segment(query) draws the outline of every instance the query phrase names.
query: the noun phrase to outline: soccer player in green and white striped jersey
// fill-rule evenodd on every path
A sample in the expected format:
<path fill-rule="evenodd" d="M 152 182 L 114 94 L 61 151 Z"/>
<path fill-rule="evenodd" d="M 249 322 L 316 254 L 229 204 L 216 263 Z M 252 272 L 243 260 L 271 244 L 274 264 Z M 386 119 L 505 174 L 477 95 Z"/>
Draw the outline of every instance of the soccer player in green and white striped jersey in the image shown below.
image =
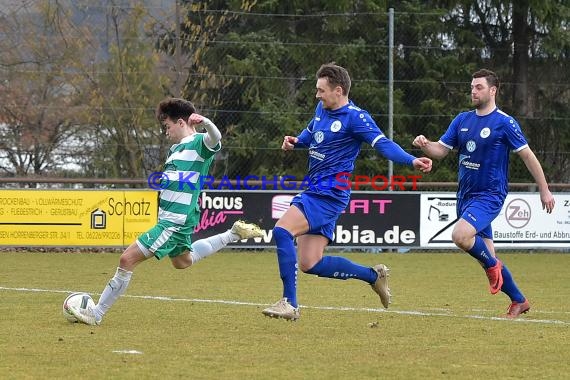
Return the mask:
<path fill-rule="evenodd" d="M 242 221 L 235 222 L 229 231 L 191 243 L 191 235 L 200 218 L 200 207 L 198 203 L 200 192 L 200 177 L 207 174 L 215 153 L 221 149 L 221 133 L 211 120 L 197 113 L 192 103 L 186 100 L 177 98 L 169 98 L 162 101 L 157 107 L 156 116 L 169 140 L 173 142 L 164 165 L 159 204 L 158 224 L 143 234 L 122 253 L 116 273 L 106 286 L 95 308 L 81 309 L 71 307 L 70 311 L 79 321 L 89 325 L 99 325 L 107 311 L 126 290 L 135 267 L 140 263 L 152 257 L 159 259 L 168 256 L 176 269 L 187 268 L 204 258 L 218 251 L 231 242 L 249 238 L 262 236 L 262 232 L 258 226 Z M 205 128 L 206 133 L 199 133 L 195 130 L 197 126 Z"/>

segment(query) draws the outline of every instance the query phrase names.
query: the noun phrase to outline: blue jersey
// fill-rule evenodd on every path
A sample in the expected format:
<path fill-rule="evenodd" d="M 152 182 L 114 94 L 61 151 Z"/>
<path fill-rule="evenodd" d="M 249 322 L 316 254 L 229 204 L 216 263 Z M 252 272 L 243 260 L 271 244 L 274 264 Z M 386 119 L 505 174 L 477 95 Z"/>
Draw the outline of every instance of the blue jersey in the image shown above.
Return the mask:
<path fill-rule="evenodd" d="M 298 136 L 299 140 L 295 147 L 309 147 L 308 175 L 310 180 L 309 190 L 323 193 L 332 192 L 336 196 L 344 197 L 348 202 L 350 195 L 350 189 L 339 189 L 337 174 L 342 173 L 353 173 L 355 160 L 360 152 L 362 142 L 367 143 L 373 146 L 380 145 L 381 140 L 388 140 L 367 111 L 361 109 L 350 101 L 347 105 L 335 110 L 323 109 L 321 101 L 317 105 L 314 116 L 304 131 Z M 399 158 L 409 165 L 414 158 L 404 153 L 404 158 Z"/>
<path fill-rule="evenodd" d="M 298 137 L 298 142 L 294 147 L 309 147 L 308 175 L 310 180 L 309 190 L 342 198 L 348 202 L 350 195 L 350 190 L 343 181 L 349 176 L 340 173 L 352 173 L 355 161 L 360 151 L 362 142 L 367 143 L 386 158 L 401 164 L 412 165 L 415 157 L 407 153 L 397 144 L 387 138 L 376 124 L 367 111 L 361 109 L 350 101 L 344 106 L 335 110 L 323 109 L 321 101 L 317 105 L 314 117 Z"/>
<path fill-rule="evenodd" d="M 497 108 L 486 116 L 478 116 L 474 110 L 461 113 L 452 121 L 444 135 L 438 141 L 449 149 L 457 148 L 459 156 L 459 167 L 458 178 L 459 184 L 457 198 L 466 198 L 483 193 L 498 195 L 503 201 L 508 191 L 508 175 L 509 155 L 510 151 L 519 151 L 529 146 L 516 120 Z"/>

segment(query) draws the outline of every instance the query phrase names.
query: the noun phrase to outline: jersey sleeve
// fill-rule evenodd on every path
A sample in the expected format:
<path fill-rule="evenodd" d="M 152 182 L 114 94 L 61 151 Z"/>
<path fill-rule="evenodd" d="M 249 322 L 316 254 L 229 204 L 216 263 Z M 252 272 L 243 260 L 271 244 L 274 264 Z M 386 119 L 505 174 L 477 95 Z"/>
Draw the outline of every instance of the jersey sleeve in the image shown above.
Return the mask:
<path fill-rule="evenodd" d="M 363 110 L 358 111 L 354 110 L 351 114 L 350 122 L 351 126 L 351 131 L 355 138 L 359 140 L 367 143 L 374 146 L 376 142 L 385 136 L 378 126 L 369 114 L 369 113 Z"/>
<path fill-rule="evenodd" d="M 296 144 L 295 143 L 295 148 L 306 148 L 310 146 L 310 144 L 312 137 L 312 133 L 311 133 L 314 122 L 314 117 L 309 123 L 305 129 L 297 136 L 298 140 Z"/>
<path fill-rule="evenodd" d="M 400 164 L 411 165 L 415 157 L 406 152 L 396 143 L 386 137 L 369 114 L 363 110 L 354 111 L 351 116 L 352 132 L 356 138 L 371 145 L 377 152 L 387 159 Z"/>
<path fill-rule="evenodd" d="M 393 141 L 385 137 L 383 137 L 376 142 L 373 146 L 376 150 L 379 153 L 389 160 L 399 164 L 413 166 L 413 161 L 417 158 L 403 150 L 403 148 Z"/>
<path fill-rule="evenodd" d="M 313 128 L 315 120 L 318 117 L 322 110 L 322 105 L 320 101 L 315 108 L 315 114 L 307 126 L 297 137 L 299 141 L 295 144 L 295 148 L 308 148 L 311 144 Z"/>
<path fill-rule="evenodd" d="M 514 118 L 510 117 L 505 119 L 505 124 L 504 129 L 506 142 L 510 149 L 517 152 L 528 147 L 528 143 L 520 127 Z"/>
<path fill-rule="evenodd" d="M 219 141 L 217 144 L 213 149 L 210 148 L 206 145 L 204 139 L 205 135 L 206 134 L 201 133 L 197 134 L 196 139 L 199 140 L 199 144 L 197 144 L 197 150 L 200 156 L 204 158 L 204 159 L 208 159 L 213 156 L 219 151 L 221 150 L 221 144 Z"/>
<path fill-rule="evenodd" d="M 463 112 L 453 119 L 445 133 L 441 137 L 439 140 L 440 143 L 449 149 L 452 149 L 458 145 L 458 131 L 462 122 L 463 118 Z"/>

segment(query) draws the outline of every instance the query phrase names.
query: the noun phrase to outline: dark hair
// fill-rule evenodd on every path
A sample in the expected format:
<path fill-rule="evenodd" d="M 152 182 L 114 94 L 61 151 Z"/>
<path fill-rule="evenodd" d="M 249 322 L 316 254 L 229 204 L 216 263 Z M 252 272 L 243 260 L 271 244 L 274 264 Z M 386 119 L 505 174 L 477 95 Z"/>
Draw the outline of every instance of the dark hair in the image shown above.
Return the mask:
<path fill-rule="evenodd" d="M 189 101 L 179 98 L 167 98 L 160 102 L 156 110 L 155 115 L 159 122 L 162 122 L 169 118 L 174 121 L 179 119 L 183 119 L 187 121 L 191 114 L 196 112 L 194 105 Z"/>
<path fill-rule="evenodd" d="M 472 74 L 472 79 L 479 78 L 485 78 L 489 87 L 494 86 L 497 88 L 497 92 L 498 92 L 500 85 L 499 79 L 496 73 L 490 70 L 486 69 L 481 69 L 476 72 Z"/>
<path fill-rule="evenodd" d="M 322 78 L 327 78 L 329 83 L 332 87 L 340 86 L 342 89 L 344 95 L 348 96 L 350 90 L 351 84 L 351 80 L 348 71 L 344 68 L 335 64 L 334 61 L 330 63 L 321 65 L 316 74 L 317 79 Z"/>

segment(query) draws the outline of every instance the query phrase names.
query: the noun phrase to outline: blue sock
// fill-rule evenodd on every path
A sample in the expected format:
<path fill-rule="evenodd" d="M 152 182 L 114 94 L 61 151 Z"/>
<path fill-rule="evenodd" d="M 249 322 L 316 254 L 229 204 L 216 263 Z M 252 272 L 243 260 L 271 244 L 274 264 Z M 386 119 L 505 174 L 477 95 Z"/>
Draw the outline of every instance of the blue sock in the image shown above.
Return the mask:
<path fill-rule="evenodd" d="M 293 307 L 297 307 L 297 297 L 296 292 L 297 282 L 296 284 L 298 270 L 296 250 L 294 244 L 294 238 L 289 231 L 281 227 L 274 227 L 273 232 L 273 236 L 276 242 L 277 248 L 277 256 L 280 274 L 283 284 L 283 295 Z"/>
<path fill-rule="evenodd" d="M 503 284 L 501 290 L 503 292 L 514 302 L 520 303 L 524 302 L 525 298 L 519 289 L 514 280 L 510 272 L 503 262 L 502 270 Z"/>
<path fill-rule="evenodd" d="M 472 248 L 467 251 L 470 255 L 476 259 L 483 265 L 485 269 L 492 267 L 497 264 L 497 260 L 490 253 L 487 246 L 484 241 L 480 236 L 476 235 L 475 238 L 475 242 Z"/>
<path fill-rule="evenodd" d="M 355 263 L 343 257 L 335 256 L 324 256 L 320 261 L 309 270 L 306 273 L 318 275 L 320 277 L 324 277 L 336 279 L 346 280 L 350 278 L 355 278 L 370 283 L 374 283 L 378 276 L 376 271 L 370 267 L 366 267 Z"/>

